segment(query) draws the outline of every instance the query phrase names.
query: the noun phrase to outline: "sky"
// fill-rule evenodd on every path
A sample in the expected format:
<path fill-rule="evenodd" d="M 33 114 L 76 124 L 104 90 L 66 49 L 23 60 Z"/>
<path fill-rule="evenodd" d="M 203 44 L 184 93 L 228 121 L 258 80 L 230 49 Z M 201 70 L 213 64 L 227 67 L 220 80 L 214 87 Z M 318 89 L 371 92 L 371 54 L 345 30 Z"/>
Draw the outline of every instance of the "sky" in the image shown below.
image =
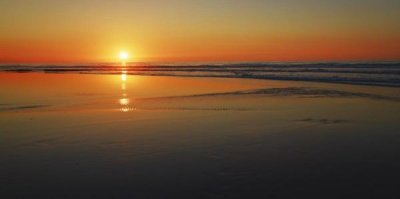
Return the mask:
<path fill-rule="evenodd" d="M 130 61 L 145 62 L 210 61 L 381 61 L 400 60 L 400 0 L 270 0 L 109 0 L 0 0 L 0 63 L 78 63 L 115 61 L 120 50 L 130 53 Z"/>

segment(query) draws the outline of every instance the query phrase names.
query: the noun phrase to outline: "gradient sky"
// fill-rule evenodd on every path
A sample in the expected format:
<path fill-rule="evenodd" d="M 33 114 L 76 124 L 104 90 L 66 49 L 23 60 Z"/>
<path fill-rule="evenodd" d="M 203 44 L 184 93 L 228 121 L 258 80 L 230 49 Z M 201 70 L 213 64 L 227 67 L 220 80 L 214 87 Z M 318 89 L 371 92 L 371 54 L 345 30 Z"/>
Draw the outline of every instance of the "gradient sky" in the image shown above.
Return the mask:
<path fill-rule="evenodd" d="M 394 0 L 245 0 L 101 0 L 0 0 L 0 62 L 5 63 L 100 62 L 115 61 L 117 53 L 122 50 L 128 51 L 133 57 L 131 61 L 298 61 L 371 60 L 400 60 L 400 0 Z"/>

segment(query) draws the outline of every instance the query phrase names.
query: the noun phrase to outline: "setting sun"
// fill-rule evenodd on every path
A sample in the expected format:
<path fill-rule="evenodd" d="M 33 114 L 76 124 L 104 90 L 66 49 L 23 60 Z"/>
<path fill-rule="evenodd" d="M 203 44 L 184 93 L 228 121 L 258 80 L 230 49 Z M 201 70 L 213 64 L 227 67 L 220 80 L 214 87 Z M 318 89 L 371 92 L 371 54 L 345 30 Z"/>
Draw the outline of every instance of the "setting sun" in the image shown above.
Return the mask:
<path fill-rule="evenodd" d="M 122 51 L 122 52 L 119 53 L 119 57 L 121 60 L 125 60 L 128 59 L 129 56 L 127 52 Z"/>
<path fill-rule="evenodd" d="M 400 170 L 400 0 L 138 0 L 0 0 L 0 198 L 29 198 L 34 199 L 61 198 L 251 198 L 305 198 L 309 199 L 332 198 L 400 198 L 398 189 Z"/>

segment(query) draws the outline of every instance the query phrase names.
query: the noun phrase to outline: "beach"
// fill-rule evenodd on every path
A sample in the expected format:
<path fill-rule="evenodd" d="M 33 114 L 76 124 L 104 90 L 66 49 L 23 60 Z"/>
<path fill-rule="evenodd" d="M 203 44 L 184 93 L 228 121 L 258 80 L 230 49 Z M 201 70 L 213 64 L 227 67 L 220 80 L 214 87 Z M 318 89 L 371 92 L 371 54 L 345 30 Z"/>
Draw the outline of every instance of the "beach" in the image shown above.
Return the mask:
<path fill-rule="evenodd" d="M 25 73 L 18 72 L 0 72 L 0 193 L 7 198 L 260 198 L 394 198 L 398 195 L 396 183 L 399 177 L 400 155 L 400 92 L 399 87 L 327 83 L 311 81 L 284 81 L 261 79 L 210 77 L 190 77 L 133 75 L 123 71 L 118 74 L 94 74 L 29 72 Z"/>
<path fill-rule="evenodd" d="M 346 1 L 286 0 L 282 1 L 262 0 L 68 0 L 0 0 L 0 199 L 399 199 L 400 155 L 400 0 L 356 0 Z"/>

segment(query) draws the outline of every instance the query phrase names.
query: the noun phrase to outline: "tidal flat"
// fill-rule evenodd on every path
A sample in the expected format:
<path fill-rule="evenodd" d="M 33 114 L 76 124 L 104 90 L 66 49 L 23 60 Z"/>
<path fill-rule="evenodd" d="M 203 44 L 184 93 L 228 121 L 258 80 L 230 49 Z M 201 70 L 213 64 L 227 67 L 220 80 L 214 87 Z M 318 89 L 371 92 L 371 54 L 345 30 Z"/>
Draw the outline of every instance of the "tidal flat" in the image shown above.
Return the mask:
<path fill-rule="evenodd" d="M 231 78 L 146 76 L 122 74 L 82 74 L 29 72 L 25 73 L 0 72 L 0 198 L 336 198 L 400 198 L 397 186 L 400 173 L 400 89 L 396 87 L 356 85 L 330 83 Z"/>

